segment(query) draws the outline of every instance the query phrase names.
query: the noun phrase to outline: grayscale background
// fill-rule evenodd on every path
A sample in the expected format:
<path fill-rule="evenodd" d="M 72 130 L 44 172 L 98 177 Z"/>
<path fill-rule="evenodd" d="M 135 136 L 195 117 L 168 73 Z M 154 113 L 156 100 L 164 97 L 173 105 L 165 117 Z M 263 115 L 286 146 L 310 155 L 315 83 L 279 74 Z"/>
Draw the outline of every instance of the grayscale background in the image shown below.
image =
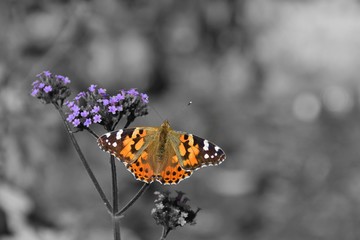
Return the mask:
<path fill-rule="evenodd" d="M 70 77 L 73 94 L 85 90 L 92 84 L 107 88 L 111 94 L 123 89 L 135 88 L 150 95 L 150 114 L 135 121 L 131 126 L 159 126 L 163 119 L 169 119 L 174 129 L 186 131 L 208 139 L 222 147 L 227 154 L 227 160 L 219 166 L 201 169 L 175 187 L 163 186 L 155 182 L 141 199 L 130 209 L 122 220 L 122 237 L 126 240 L 159 239 L 161 231 L 150 215 L 156 190 L 180 190 L 186 192 L 192 206 L 202 208 L 194 226 L 186 226 L 170 233 L 168 239 L 227 240 L 241 239 L 248 240 L 331 240 L 360 238 L 360 120 L 359 112 L 360 77 L 360 2 L 355 0 L 201 0 L 91 0 L 87 1 L 63 0 L 5 0 L 0 2 L 0 240 L 86 240 L 112 239 L 112 225 L 111 220 L 79 160 L 67 136 L 59 115 L 52 106 L 43 104 L 30 96 L 31 86 L 36 74 L 45 70 Z M 111 183 L 108 156 L 99 149 L 94 138 L 85 132 L 76 135 L 79 142 L 106 193 L 111 196 Z M 118 162 L 120 197 L 121 206 L 128 201 L 142 185 Z M 99 127 L 97 133 L 104 133 Z M 186 108 L 189 101 L 194 103 Z"/>

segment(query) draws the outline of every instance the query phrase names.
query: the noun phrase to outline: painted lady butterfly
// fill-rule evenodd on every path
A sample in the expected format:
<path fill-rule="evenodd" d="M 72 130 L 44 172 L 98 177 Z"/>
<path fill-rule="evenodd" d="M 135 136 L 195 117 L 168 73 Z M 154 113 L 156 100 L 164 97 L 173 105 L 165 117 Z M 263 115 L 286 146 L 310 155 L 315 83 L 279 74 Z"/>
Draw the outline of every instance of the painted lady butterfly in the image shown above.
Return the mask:
<path fill-rule="evenodd" d="M 145 182 L 150 183 L 156 180 L 164 184 L 176 184 L 191 175 L 193 171 L 205 166 L 216 165 L 224 161 L 226 157 L 224 151 L 219 147 L 205 139 L 183 132 L 175 131 L 171 129 L 168 121 L 165 121 L 160 127 L 139 127 L 123 129 L 107 133 L 98 138 L 98 143 L 101 149 L 108 152 L 116 157 L 123 162 L 129 171 L 132 172 L 136 179 Z"/>

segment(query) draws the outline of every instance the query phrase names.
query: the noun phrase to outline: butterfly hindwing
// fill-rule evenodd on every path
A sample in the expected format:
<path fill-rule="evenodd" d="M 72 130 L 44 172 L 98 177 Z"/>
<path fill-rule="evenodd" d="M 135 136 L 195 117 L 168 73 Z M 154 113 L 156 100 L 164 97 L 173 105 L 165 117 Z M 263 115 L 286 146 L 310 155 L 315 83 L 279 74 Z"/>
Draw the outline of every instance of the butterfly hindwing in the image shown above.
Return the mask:
<path fill-rule="evenodd" d="M 127 169 L 133 174 L 136 179 L 145 182 L 150 183 L 154 181 L 154 172 L 152 167 L 149 161 L 149 156 L 148 151 L 144 150 L 136 161 L 130 164 L 125 164 Z"/>
<path fill-rule="evenodd" d="M 172 145 L 170 140 L 165 147 L 164 161 L 160 168 L 159 176 L 157 177 L 157 181 L 158 181 L 164 184 L 176 184 L 180 182 L 182 180 L 189 177 L 192 173 L 194 171 L 190 170 L 186 170 L 182 168 L 178 159 L 178 157 Z"/>
<path fill-rule="evenodd" d="M 173 131 L 172 134 L 173 135 L 172 140 L 173 146 L 178 157 L 180 159 L 179 162 L 181 166 L 184 170 L 195 170 L 201 167 L 206 166 L 217 165 L 224 161 L 226 157 L 224 152 L 221 148 L 207 140 L 194 135 L 183 132 Z"/>
<path fill-rule="evenodd" d="M 157 180 L 162 183 L 165 184 L 176 184 L 185 179 L 191 176 L 191 175 L 193 171 L 191 170 L 185 170 L 181 167 L 179 163 L 175 166 L 166 166 L 161 173 L 159 178 Z"/>

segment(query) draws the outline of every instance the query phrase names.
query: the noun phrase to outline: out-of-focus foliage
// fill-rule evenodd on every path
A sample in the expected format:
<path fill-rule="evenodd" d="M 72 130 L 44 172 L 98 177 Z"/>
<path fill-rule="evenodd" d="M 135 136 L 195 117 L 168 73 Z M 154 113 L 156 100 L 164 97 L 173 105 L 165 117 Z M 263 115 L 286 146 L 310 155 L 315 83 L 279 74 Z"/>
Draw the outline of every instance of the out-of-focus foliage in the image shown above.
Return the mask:
<path fill-rule="evenodd" d="M 164 118 L 168 118 L 174 128 L 197 134 L 219 144 L 227 154 L 227 159 L 222 165 L 201 170 L 175 187 L 162 186 L 156 183 L 129 211 L 122 221 L 122 234 L 124 239 L 158 239 L 162 230 L 155 225 L 150 214 L 154 199 L 152 192 L 157 189 L 177 189 L 185 192 L 193 204 L 202 208 L 197 217 L 197 224 L 171 233 L 170 239 L 328 239 L 359 239 L 360 159 L 359 83 L 360 67 L 360 2 L 353 0 L 318 0 L 312 1 L 282 0 L 212 0 L 206 1 L 144 0 L 104 0 L 82 1 L 60 0 L 45 1 L 31 0 L 0 1 L 0 137 L 0 239 L 112 239 L 110 218 L 68 140 L 59 117 L 53 108 L 41 104 L 30 96 L 31 84 L 36 74 L 45 70 L 70 77 L 72 92 L 83 91 L 92 83 L 108 89 L 135 88 L 150 95 L 150 104 Z M 110 194 L 110 169 L 107 156 L 97 148 L 95 140 L 85 133 L 78 133 L 77 137 L 104 189 Z M 140 186 L 119 162 L 120 199 L 123 205 Z M 160 118 L 152 111 L 147 118 L 138 119 L 132 125 L 160 125 Z M 183 109 L 191 99 L 193 106 Z"/>

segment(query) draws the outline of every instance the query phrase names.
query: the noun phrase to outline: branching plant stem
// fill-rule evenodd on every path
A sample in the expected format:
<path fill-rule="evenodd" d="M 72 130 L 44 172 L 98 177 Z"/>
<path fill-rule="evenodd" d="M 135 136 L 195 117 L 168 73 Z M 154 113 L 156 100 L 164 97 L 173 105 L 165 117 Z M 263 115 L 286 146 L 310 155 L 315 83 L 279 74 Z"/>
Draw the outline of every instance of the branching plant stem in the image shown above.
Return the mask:
<path fill-rule="evenodd" d="M 65 127 L 72 143 L 73 143 L 75 149 L 78 154 L 81 161 L 83 165 L 106 207 L 108 211 L 112 217 L 113 223 L 114 236 L 114 240 L 121 240 L 120 221 L 122 214 L 126 212 L 142 195 L 146 191 L 150 185 L 149 183 L 145 183 L 130 201 L 120 210 L 119 209 L 117 177 L 117 174 L 115 161 L 115 157 L 111 155 L 110 158 L 111 173 L 112 179 L 112 199 L 113 201 L 112 206 L 110 203 L 101 187 L 89 165 L 84 155 L 81 150 L 79 145 L 69 124 L 66 120 L 66 116 L 62 109 L 58 103 L 54 103 L 54 105 L 58 111 L 63 121 Z M 89 128 L 87 129 L 93 137 L 98 138 L 97 134 Z M 125 128 L 134 120 L 132 119 L 128 119 Z M 161 239 L 165 239 L 168 232 L 165 233 Z"/>
<path fill-rule="evenodd" d="M 90 167 L 87 161 L 80 148 L 74 135 L 72 132 L 70 127 L 67 121 L 64 113 L 62 109 L 58 104 L 54 104 L 60 115 L 62 119 L 68 134 L 75 148 L 76 152 L 77 152 L 82 163 L 89 176 L 100 196 L 109 213 L 113 213 L 113 208 L 110 203 L 102 189 L 100 185 Z"/>
<path fill-rule="evenodd" d="M 144 183 L 140 190 L 137 193 L 121 210 L 116 213 L 116 216 L 119 217 L 130 207 L 137 201 L 148 188 L 151 185 L 148 183 Z"/>

